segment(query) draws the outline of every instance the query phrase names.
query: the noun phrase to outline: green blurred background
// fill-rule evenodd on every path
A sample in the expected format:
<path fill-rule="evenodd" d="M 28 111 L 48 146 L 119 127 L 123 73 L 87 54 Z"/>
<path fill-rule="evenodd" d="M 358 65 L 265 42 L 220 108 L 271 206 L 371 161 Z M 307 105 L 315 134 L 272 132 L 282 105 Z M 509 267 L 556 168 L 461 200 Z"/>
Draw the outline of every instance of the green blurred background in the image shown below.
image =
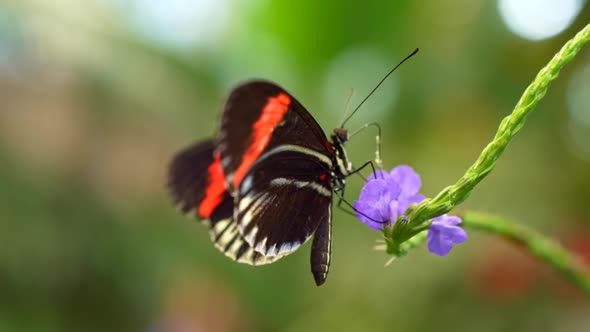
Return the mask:
<path fill-rule="evenodd" d="M 255 268 L 230 262 L 211 245 L 206 228 L 178 213 L 166 195 L 166 165 L 179 148 L 214 134 L 225 95 L 234 84 L 248 78 L 261 77 L 277 81 L 301 100 L 328 133 L 339 123 L 350 88 L 355 90 L 352 105 L 356 105 L 388 70 L 417 46 L 422 50 L 390 78 L 349 123 L 350 129 L 375 120 L 383 126 L 383 157 L 387 169 L 402 163 L 412 165 L 422 176 L 424 194 L 431 196 L 460 177 L 493 135 L 501 119 L 508 114 L 534 75 L 575 32 L 590 22 L 590 6 L 584 0 L 402 1 L 140 0 L 2 0 L 0 8 L 0 331 L 434 331 L 590 331 L 590 303 L 549 271 L 503 241 L 477 233 L 443 259 L 422 248 L 384 268 L 387 256 L 371 249 L 379 235 L 345 213 L 335 212 L 332 268 L 326 285 L 316 288 L 309 268 L 309 244 L 276 264 Z M 587 48 L 564 70 L 495 169 L 459 209 L 477 209 L 511 217 L 555 237 L 588 258 L 590 252 L 590 52 Z M 349 156 L 357 165 L 373 156 L 374 134 L 369 130 L 348 143 Z M 348 198 L 353 202 L 362 184 L 356 176 L 349 181 Z"/>

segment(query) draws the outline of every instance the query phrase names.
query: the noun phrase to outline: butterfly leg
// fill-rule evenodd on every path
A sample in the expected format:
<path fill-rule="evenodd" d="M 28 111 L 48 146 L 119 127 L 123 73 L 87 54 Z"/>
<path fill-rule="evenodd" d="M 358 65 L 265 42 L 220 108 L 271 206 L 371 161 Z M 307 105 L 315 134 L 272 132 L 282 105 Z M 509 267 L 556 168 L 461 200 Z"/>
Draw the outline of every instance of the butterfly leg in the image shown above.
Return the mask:
<path fill-rule="evenodd" d="M 345 202 L 347 206 L 351 207 L 354 210 L 351 206 L 344 198 L 345 191 L 345 187 L 343 187 L 335 190 L 334 191 L 339 198 L 338 199 L 337 208 L 344 212 L 348 214 L 356 217 L 355 213 L 352 212 L 341 206 L 343 201 L 344 202 Z"/>
<path fill-rule="evenodd" d="M 355 214 L 345 209 L 341 206 L 342 202 L 344 202 L 350 207 L 354 210 L 357 211 L 344 199 L 345 191 L 345 186 L 342 186 L 342 187 L 334 189 L 334 191 L 337 195 L 339 197 L 337 205 L 337 208 L 351 215 L 355 216 Z M 362 177 L 364 181 L 366 181 L 366 177 L 365 179 L 360 172 L 361 171 L 365 168 L 370 165 L 373 172 L 374 178 L 376 173 L 375 168 L 372 161 L 368 160 L 370 161 L 365 162 L 361 167 L 357 168 L 350 173 L 349 176 L 353 174 L 357 174 Z"/>
<path fill-rule="evenodd" d="M 338 202 L 337 207 L 344 212 L 355 217 L 358 217 L 358 213 L 359 214 L 374 222 L 382 224 L 384 224 L 387 222 L 383 221 L 374 219 L 368 216 L 361 211 L 358 210 L 347 201 L 344 198 L 340 192 L 341 191 L 334 191 L 339 198 Z M 344 202 L 346 206 L 353 210 L 355 212 L 352 212 L 348 210 L 341 206 L 342 201 L 343 202 Z"/>
<path fill-rule="evenodd" d="M 351 171 L 348 176 L 355 174 L 359 174 L 363 179 L 365 182 L 367 179 L 363 177 L 360 173 L 360 171 L 361 171 L 368 166 L 371 166 L 372 172 L 374 177 L 376 177 L 376 172 L 375 167 L 373 163 L 373 161 L 369 160 L 359 167 Z"/>

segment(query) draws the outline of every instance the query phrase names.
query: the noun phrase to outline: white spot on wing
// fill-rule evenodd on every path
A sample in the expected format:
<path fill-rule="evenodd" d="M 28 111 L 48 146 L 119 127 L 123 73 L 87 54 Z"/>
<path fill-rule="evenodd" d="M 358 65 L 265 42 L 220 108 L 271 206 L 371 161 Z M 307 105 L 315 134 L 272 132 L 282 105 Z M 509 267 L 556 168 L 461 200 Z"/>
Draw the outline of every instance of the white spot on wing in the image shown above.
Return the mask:
<path fill-rule="evenodd" d="M 227 156 L 229 157 L 226 157 L 221 159 L 222 167 L 224 167 L 224 168 L 228 166 L 231 162 L 231 157 Z"/>
<path fill-rule="evenodd" d="M 219 227 L 221 230 L 217 232 L 213 229 L 210 230 L 210 234 L 215 247 L 223 253 L 224 255 L 237 262 L 256 266 L 261 265 L 269 264 L 285 256 L 286 255 L 274 255 L 276 256 L 263 255 L 256 251 L 250 246 L 246 242 L 244 237 L 239 232 L 237 223 L 230 219 L 218 221 L 217 225 L 227 225 L 227 228 L 218 241 L 215 241 L 216 236 L 226 227 Z M 248 248 L 238 259 L 237 257 L 237 253 L 244 245 Z M 231 246 L 226 250 L 225 250 L 229 242 L 232 242 Z M 253 232 L 256 233 L 257 229 Z"/>
<path fill-rule="evenodd" d="M 270 186 L 279 186 L 291 184 L 295 182 L 295 181 L 290 180 L 285 178 L 276 178 L 272 180 L 270 184 L 272 185 Z"/>
<path fill-rule="evenodd" d="M 268 237 L 264 237 L 259 243 L 255 244 L 257 245 L 253 248 L 257 251 L 261 253 L 265 253 L 267 252 L 266 247 L 266 243 L 268 239 Z"/>
<path fill-rule="evenodd" d="M 259 229 L 258 230 L 258 226 L 254 226 L 250 232 L 244 236 L 244 237 L 249 244 L 251 245 L 253 244 L 257 233 Z"/>
<path fill-rule="evenodd" d="M 218 234 L 222 231 L 227 227 L 229 222 L 231 222 L 232 219 L 226 219 L 218 221 L 214 226 L 213 225 L 212 231 L 214 234 Z"/>
<path fill-rule="evenodd" d="M 250 191 L 251 187 L 252 187 L 253 177 L 252 175 L 249 175 L 245 177 L 240 186 L 240 193 L 243 194 L 244 194 Z"/>
<path fill-rule="evenodd" d="M 236 260 L 238 250 L 239 250 L 242 245 L 244 245 L 244 241 L 242 237 L 238 234 L 236 239 L 228 250 L 224 252 L 226 256 L 234 260 Z"/>
<path fill-rule="evenodd" d="M 240 211 L 247 209 L 251 204 L 253 201 L 252 195 L 247 195 L 242 197 L 241 197 L 239 201 L 239 207 Z"/>
<path fill-rule="evenodd" d="M 254 252 L 253 248 L 250 247 L 237 261 L 241 263 L 245 263 L 251 265 L 255 265 L 255 262 L 254 262 L 252 257 L 254 253 Z"/>
<path fill-rule="evenodd" d="M 271 256 L 275 256 L 279 253 L 278 252 L 276 244 L 273 244 L 272 246 L 268 248 L 268 249 L 265 253 L 266 255 Z"/>
<path fill-rule="evenodd" d="M 237 228 L 236 223 L 232 223 L 229 228 L 225 231 L 216 244 L 220 245 L 222 248 L 222 251 L 228 243 L 235 237 L 238 232 Z"/>
<path fill-rule="evenodd" d="M 278 254 L 287 254 L 297 249 L 301 244 L 300 242 L 296 241 L 297 242 L 288 243 L 284 243 L 279 249 L 277 253 Z"/>
<path fill-rule="evenodd" d="M 245 196 L 241 198 L 239 204 L 239 209 L 235 212 L 237 212 L 237 221 L 238 219 L 242 230 L 248 225 L 258 212 L 260 206 L 265 200 L 268 195 L 264 193 L 259 194 L 252 193 L 252 194 Z M 245 199 L 247 203 L 242 203 Z M 246 213 L 244 214 L 244 210 Z"/>

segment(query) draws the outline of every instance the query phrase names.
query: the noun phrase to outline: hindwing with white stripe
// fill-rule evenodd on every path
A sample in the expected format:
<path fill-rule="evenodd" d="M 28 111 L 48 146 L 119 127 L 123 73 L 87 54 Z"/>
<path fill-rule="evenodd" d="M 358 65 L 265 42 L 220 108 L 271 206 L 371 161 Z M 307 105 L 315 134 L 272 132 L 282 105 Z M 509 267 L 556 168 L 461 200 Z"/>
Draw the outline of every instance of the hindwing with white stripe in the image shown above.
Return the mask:
<path fill-rule="evenodd" d="M 238 229 L 237 223 L 231 217 L 227 219 L 217 221 L 211 229 L 210 234 L 211 239 L 217 249 L 222 252 L 226 256 L 235 261 L 251 265 L 262 265 L 271 263 L 284 256 L 265 256 L 254 250 L 245 240 Z"/>
<path fill-rule="evenodd" d="M 266 256 L 282 256 L 288 254 L 296 249 L 308 239 L 316 230 L 320 224 L 329 222 L 332 197 L 330 178 L 329 174 L 331 165 L 323 156 L 319 156 L 313 151 L 308 152 L 305 148 L 290 149 L 278 147 L 276 152 L 265 155 L 263 160 L 256 162 L 245 176 L 235 195 L 235 202 L 234 217 L 237 222 L 239 230 L 247 243 L 257 251 Z"/>

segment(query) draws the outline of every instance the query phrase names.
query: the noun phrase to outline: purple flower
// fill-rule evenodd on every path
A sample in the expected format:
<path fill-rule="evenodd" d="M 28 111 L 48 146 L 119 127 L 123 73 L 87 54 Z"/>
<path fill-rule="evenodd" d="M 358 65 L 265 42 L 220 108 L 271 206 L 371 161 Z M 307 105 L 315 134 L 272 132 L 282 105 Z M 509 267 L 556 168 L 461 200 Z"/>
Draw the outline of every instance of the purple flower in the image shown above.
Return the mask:
<path fill-rule="evenodd" d="M 379 170 L 369 176 L 361 192 L 359 199 L 355 201 L 353 205 L 358 218 L 369 227 L 376 230 L 381 230 L 384 225 L 392 225 L 398 218 L 406 213 L 409 206 L 424 200 L 425 196 L 418 193 L 421 186 L 420 176 L 409 166 L 405 165 L 396 166 L 390 173 L 383 170 Z M 433 219 L 427 235 L 429 251 L 441 256 L 448 254 L 454 244 L 463 243 L 467 238 L 467 234 L 461 227 L 456 226 L 462 222 L 459 217 L 443 215 Z"/>
<path fill-rule="evenodd" d="M 401 191 L 399 198 L 398 214 L 403 215 L 410 205 L 419 203 L 425 199 L 424 195 L 418 193 L 421 186 L 421 178 L 410 166 L 404 165 L 400 165 L 393 169 L 390 174 L 392 179 L 399 184 Z"/>
<path fill-rule="evenodd" d="M 461 219 L 456 216 L 443 215 L 432 219 L 432 223 L 427 234 L 428 250 L 436 255 L 443 256 L 447 255 L 451 250 L 454 244 L 458 244 L 467 241 L 467 233 L 462 228 L 456 225 L 461 224 Z"/>
<path fill-rule="evenodd" d="M 371 229 L 382 229 L 383 223 L 387 223 L 397 218 L 397 203 L 396 198 L 398 197 L 401 190 L 397 183 L 381 179 L 372 179 L 367 182 L 361 192 L 359 199 L 354 202 L 354 207 L 361 222 L 366 223 Z"/>
<path fill-rule="evenodd" d="M 369 176 L 366 183 L 361 192 L 359 200 L 355 201 L 353 206 L 357 212 L 357 217 L 371 228 L 377 230 L 382 229 L 384 224 L 392 224 L 400 216 L 404 214 L 408 207 L 412 204 L 421 202 L 425 198 L 424 195 L 418 194 L 421 184 L 421 180 L 419 176 L 411 167 L 405 165 L 401 165 L 393 169 L 390 174 L 383 170 L 379 170 Z"/>

